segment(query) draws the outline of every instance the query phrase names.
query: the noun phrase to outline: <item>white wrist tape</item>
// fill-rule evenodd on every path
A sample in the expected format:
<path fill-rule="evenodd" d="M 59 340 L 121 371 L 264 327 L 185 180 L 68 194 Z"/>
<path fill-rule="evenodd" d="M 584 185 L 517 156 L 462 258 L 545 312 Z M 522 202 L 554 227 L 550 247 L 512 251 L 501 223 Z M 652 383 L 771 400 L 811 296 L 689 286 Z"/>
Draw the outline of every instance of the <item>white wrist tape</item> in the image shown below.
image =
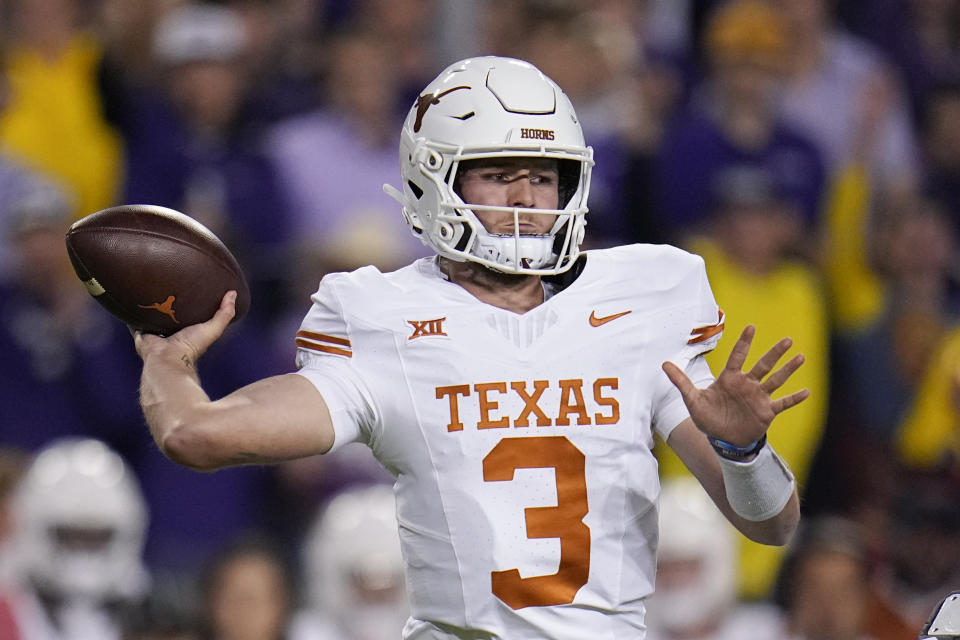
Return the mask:
<path fill-rule="evenodd" d="M 719 456 L 728 502 L 736 513 L 747 520 L 760 521 L 768 519 L 778 514 L 784 507 L 794 492 L 795 482 L 793 474 L 779 455 L 767 444 L 760 451 L 754 459 L 747 462 L 732 461 Z"/>

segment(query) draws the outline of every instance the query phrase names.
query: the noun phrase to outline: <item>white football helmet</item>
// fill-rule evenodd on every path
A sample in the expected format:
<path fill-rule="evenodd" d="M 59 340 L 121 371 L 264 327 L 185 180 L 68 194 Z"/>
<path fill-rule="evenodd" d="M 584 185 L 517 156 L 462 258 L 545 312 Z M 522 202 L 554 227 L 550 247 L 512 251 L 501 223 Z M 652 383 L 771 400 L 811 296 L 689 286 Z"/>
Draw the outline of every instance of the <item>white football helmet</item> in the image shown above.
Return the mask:
<path fill-rule="evenodd" d="M 733 528 L 695 479 L 683 477 L 665 481 L 661 490 L 659 510 L 658 566 L 673 562 L 682 564 L 684 568 L 676 575 L 670 576 L 658 574 L 655 592 L 647 601 L 647 619 L 650 627 L 676 633 L 701 628 L 711 619 L 720 620 L 732 606 L 736 598 L 736 571 L 737 551 Z"/>
<path fill-rule="evenodd" d="M 141 558 L 147 520 L 147 509 L 138 484 L 120 456 L 99 440 L 70 438 L 56 441 L 39 452 L 18 487 L 13 501 L 18 571 L 43 591 L 68 600 L 86 600 L 131 599 L 143 595 L 148 585 L 147 573 Z"/>
<path fill-rule="evenodd" d="M 569 99 L 557 84 L 532 65 L 520 60 L 492 56 L 467 59 L 450 66 L 426 87 L 409 112 L 402 128 L 399 150 L 403 191 L 386 184 L 383 189 L 402 204 L 404 217 L 415 235 L 441 255 L 457 261 L 473 261 L 505 273 L 553 275 L 567 270 L 576 259 L 583 238 L 593 156 L 592 148 L 586 146 L 579 122 Z M 473 159 L 520 156 L 557 159 L 560 173 L 560 208 L 556 210 L 485 206 L 463 202 L 455 187 L 459 163 Z M 479 210 L 513 212 L 516 232 L 506 236 L 489 233 L 473 212 Z M 518 218 L 520 212 L 554 216 L 556 221 L 547 235 L 521 234 Z"/>
<path fill-rule="evenodd" d="M 398 637 L 409 615 L 404 579 L 404 567 L 399 540 L 395 501 L 391 487 L 384 484 L 345 490 L 335 497 L 322 512 L 308 534 L 304 549 L 310 606 L 334 622 L 350 640 L 376 640 L 389 637 Z"/>

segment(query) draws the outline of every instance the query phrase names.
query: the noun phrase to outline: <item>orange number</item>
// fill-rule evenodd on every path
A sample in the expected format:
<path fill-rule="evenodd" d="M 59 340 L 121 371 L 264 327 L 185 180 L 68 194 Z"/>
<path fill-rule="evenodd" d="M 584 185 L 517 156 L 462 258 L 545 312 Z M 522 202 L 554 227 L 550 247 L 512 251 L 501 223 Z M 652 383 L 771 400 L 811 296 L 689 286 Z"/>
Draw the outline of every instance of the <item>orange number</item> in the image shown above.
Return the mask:
<path fill-rule="evenodd" d="M 522 578 L 518 569 L 491 572 L 493 593 L 513 609 L 531 606 L 551 606 L 571 603 L 578 591 L 588 580 L 590 561 L 590 529 L 582 520 L 588 511 L 585 471 L 585 455 L 564 436 L 548 437 L 506 438 L 501 440 L 483 460 L 484 481 L 509 481 L 513 479 L 515 470 L 522 468 L 554 468 L 558 499 L 557 506 L 525 508 L 527 538 L 559 538 L 561 551 L 558 571 L 554 574 Z"/>

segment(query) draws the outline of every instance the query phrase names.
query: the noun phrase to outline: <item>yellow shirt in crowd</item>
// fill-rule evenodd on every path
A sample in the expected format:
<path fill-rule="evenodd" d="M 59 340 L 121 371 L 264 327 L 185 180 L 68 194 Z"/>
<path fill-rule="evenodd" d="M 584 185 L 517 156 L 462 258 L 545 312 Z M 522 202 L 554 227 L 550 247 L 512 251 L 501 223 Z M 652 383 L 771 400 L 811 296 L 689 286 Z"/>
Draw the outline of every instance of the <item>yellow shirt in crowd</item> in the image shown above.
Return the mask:
<path fill-rule="evenodd" d="M 104 121 L 102 102 L 98 93 L 96 74 L 103 50 L 91 36 L 77 36 L 56 60 L 45 59 L 36 51 L 14 44 L 7 53 L 6 72 L 10 89 L 9 102 L 0 112 L 0 146 L 13 157 L 59 181 L 76 203 L 75 217 L 79 217 L 114 204 L 120 182 L 122 147 L 120 136 Z"/>
<path fill-rule="evenodd" d="M 956 459 L 960 459 L 960 329 L 953 329 L 934 351 L 934 355 L 918 388 L 910 409 L 899 429 L 896 445 L 901 459 L 911 467 L 926 468 L 936 467 L 944 461 L 944 457 L 951 454 Z"/>
<path fill-rule="evenodd" d="M 826 247 L 825 274 L 831 297 L 830 304 L 835 329 L 840 332 L 862 329 L 878 319 L 885 307 L 887 298 L 886 286 L 870 265 L 868 247 L 868 216 L 870 201 L 871 185 L 867 168 L 856 163 L 843 168 L 834 179 L 826 209 Z"/>

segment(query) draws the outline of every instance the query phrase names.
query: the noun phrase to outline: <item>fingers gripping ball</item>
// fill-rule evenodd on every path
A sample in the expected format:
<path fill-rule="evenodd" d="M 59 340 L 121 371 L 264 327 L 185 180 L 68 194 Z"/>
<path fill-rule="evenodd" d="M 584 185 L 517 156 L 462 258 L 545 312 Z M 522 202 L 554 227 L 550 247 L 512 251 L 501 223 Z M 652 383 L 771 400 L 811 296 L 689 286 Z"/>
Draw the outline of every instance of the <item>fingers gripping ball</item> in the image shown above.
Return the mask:
<path fill-rule="evenodd" d="M 75 271 L 91 295 L 111 313 L 132 327 L 145 333 L 167 336 L 187 326 L 209 320 L 217 310 L 224 294 L 230 290 L 237 290 L 235 321 L 245 315 L 250 303 L 249 289 L 239 263 L 224 244 L 208 229 L 187 215 L 162 207 L 146 205 L 122 205 L 96 212 L 75 222 L 66 233 L 66 247 Z"/>

